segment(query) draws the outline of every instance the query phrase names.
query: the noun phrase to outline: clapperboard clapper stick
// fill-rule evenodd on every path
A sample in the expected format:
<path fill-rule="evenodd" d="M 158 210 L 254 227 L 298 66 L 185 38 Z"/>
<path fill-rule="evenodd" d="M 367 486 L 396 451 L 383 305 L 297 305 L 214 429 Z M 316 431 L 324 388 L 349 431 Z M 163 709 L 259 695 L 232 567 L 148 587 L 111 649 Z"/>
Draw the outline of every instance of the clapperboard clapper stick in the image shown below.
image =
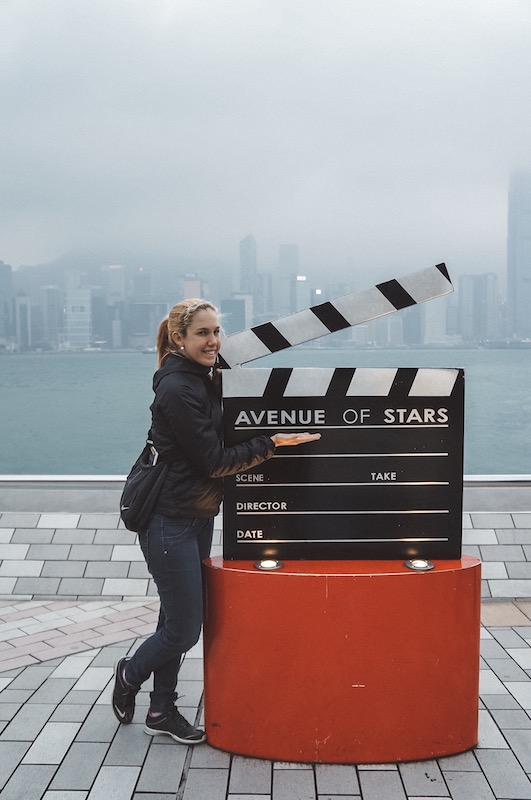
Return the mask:
<path fill-rule="evenodd" d="M 231 368 L 293 346 L 301 344 L 341 330 L 453 292 L 453 287 L 445 264 L 441 263 L 397 279 L 387 281 L 370 288 L 341 297 L 245 330 L 229 336 L 224 340 L 220 362 L 222 367 Z"/>

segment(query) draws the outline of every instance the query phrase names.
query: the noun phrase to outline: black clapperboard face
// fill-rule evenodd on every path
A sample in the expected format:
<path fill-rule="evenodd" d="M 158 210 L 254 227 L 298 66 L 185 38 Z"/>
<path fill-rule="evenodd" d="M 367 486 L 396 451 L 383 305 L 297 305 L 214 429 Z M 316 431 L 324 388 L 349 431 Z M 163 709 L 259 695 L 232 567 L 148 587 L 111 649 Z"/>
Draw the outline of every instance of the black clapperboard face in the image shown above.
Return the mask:
<path fill-rule="evenodd" d="M 273 458 L 253 469 L 225 479 L 223 514 L 223 554 L 226 559 L 349 559 L 460 558 L 462 522 L 464 375 L 461 369 L 274 368 L 270 369 L 242 369 L 239 364 L 313 338 L 338 329 L 453 291 L 444 264 L 421 272 L 290 316 L 229 337 L 222 352 L 227 369 L 223 371 L 224 436 L 228 447 L 260 434 L 270 435 L 279 431 L 321 432 L 321 440 L 303 445 L 279 448 Z"/>

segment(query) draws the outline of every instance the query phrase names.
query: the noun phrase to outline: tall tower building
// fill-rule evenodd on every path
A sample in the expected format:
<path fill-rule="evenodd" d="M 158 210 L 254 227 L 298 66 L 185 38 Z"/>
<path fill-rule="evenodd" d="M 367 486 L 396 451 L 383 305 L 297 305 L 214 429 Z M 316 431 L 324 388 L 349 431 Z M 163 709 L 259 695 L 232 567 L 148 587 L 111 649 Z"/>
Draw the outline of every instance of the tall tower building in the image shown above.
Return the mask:
<path fill-rule="evenodd" d="M 9 337 L 13 335 L 13 292 L 12 267 L 4 262 L 0 261 L 0 344 L 5 345 Z"/>
<path fill-rule="evenodd" d="M 499 338 L 500 318 L 500 308 L 498 286 L 498 276 L 493 273 L 482 273 L 484 274 L 461 275 L 459 279 L 458 308 L 458 318 L 459 332 L 464 341 L 476 341 L 495 340 Z"/>
<path fill-rule="evenodd" d="M 507 263 L 507 300 L 508 336 L 514 339 L 531 338 L 531 171 L 514 173 L 510 180 L 508 210 Z"/>

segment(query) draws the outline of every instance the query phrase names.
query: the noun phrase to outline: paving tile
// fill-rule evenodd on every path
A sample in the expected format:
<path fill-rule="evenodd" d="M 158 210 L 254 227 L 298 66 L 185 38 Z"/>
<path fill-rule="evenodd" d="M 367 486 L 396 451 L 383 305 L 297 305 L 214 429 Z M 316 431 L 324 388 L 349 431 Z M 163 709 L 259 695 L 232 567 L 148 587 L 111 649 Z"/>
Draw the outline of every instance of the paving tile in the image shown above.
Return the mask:
<path fill-rule="evenodd" d="M 315 779 L 313 770 L 302 770 L 286 769 L 286 770 L 273 770 L 273 785 L 272 796 L 273 800 L 293 800 L 294 797 L 298 800 L 316 800 L 316 796 Z"/>
<path fill-rule="evenodd" d="M 139 767 L 102 767 L 89 793 L 87 800 L 123 800 L 128 800 L 132 797 L 139 772 Z"/>
<path fill-rule="evenodd" d="M 509 528 L 513 527 L 513 521 L 510 513 L 478 512 L 469 514 L 474 528 Z"/>
<path fill-rule="evenodd" d="M 149 792 L 154 790 L 161 793 L 171 793 L 176 794 L 180 784 L 182 773 L 189 748 L 180 745 L 172 740 L 168 740 L 168 744 L 160 744 L 156 740 L 151 744 L 152 737 L 148 737 L 142 732 L 143 739 L 147 741 L 149 748 L 136 788 L 138 792 Z M 210 796 L 205 794 L 205 798 Z"/>
<path fill-rule="evenodd" d="M 119 514 L 107 513 L 82 513 L 78 523 L 78 528 L 99 528 L 116 529 L 120 518 Z"/>
<path fill-rule="evenodd" d="M 504 580 L 508 579 L 508 569 L 505 562 L 482 562 L 481 570 L 482 578 L 485 580 L 499 579 Z"/>
<path fill-rule="evenodd" d="M 46 561 L 41 574 L 44 577 L 54 577 L 63 578 L 67 577 L 80 579 L 84 575 L 86 568 L 88 562 L 74 561 Z M 60 589 L 58 594 L 62 593 Z"/>
<path fill-rule="evenodd" d="M 495 674 L 502 682 L 509 681 L 524 681 L 528 677 L 525 672 L 515 661 L 508 657 L 500 659 L 487 659 L 489 666 Z"/>
<path fill-rule="evenodd" d="M 6 739 L 12 741 L 26 741 L 33 742 L 52 715 L 55 709 L 55 704 L 27 704 L 22 707 L 13 719 L 6 727 L 0 737 L 2 740 Z"/>
<path fill-rule="evenodd" d="M 123 529 L 118 530 L 98 529 L 96 531 L 94 540 L 96 544 L 127 545 L 134 545 L 137 541 L 137 535 L 130 531 Z"/>
<path fill-rule="evenodd" d="M 495 796 L 492 791 L 483 773 L 463 772 L 445 773 L 445 778 L 453 800 L 495 800 Z"/>
<path fill-rule="evenodd" d="M 44 683 L 38 689 L 29 699 L 29 704 L 40 703 L 60 703 L 72 688 L 75 683 L 75 679 L 63 678 L 50 678 Z"/>
<path fill-rule="evenodd" d="M 444 773 L 448 771 L 457 771 L 461 772 L 472 771 L 480 771 L 480 767 L 475 756 L 474 751 L 467 751 L 467 752 L 438 759 L 438 763 L 441 770 Z"/>
<path fill-rule="evenodd" d="M 531 623 L 531 601 L 527 600 L 516 600 L 515 604 L 518 609 L 522 611 L 528 618 Z"/>
<path fill-rule="evenodd" d="M 76 528 L 80 518 L 80 514 L 70 513 L 42 513 L 36 527 L 41 528 Z"/>
<path fill-rule="evenodd" d="M 531 800 L 531 782 L 511 751 L 489 750 L 477 751 L 477 758 L 488 781 L 496 796 L 502 798 L 510 798 L 510 800 Z"/>
<path fill-rule="evenodd" d="M 436 761 L 427 760 L 420 763 L 399 764 L 399 771 L 402 778 L 407 795 L 416 797 L 425 796 L 442 796 L 447 795 L 446 785 L 440 769 Z"/>
<path fill-rule="evenodd" d="M 320 797 L 324 795 L 360 795 L 360 787 L 355 766 L 345 765 L 332 765 L 316 764 L 315 769 L 317 792 Z"/>
<path fill-rule="evenodd" d="M 508 745 L 506 740 L 499 730 L 496 724 L 490 714 L 488 710 L 479 710 L 479 737 L 476 752 L 483 748 L 488 748 L 492 749 L 496 748 L 507 749 Z"/>
<path fill-rule="evenodd" d="M 462 542 L 463 546 L 470 545 L 498 545 L 498 540 L 495 531 L 492 529 L 471 529 L 467 530 L 464 530 L 462 536 Z"/>
<path fill-rule="evenodd" d="M 93 653 L 88 653 L 84 655 L 75 655 L 67 657 L 56 667 L 53 670 L 51 674 L 54 678 L 80 678 L 88 667 L 91 665 L 95 657 Z"/>
<path fill-rule="evenodd" d="M 10 577 L 14 576 L 18 577 L 27 576 L 39 576 L 43 569 L 45 562 L 43 561 L 31 560 L 5 560 L 0 563 L 0 576 L 6 576 Z"/>
<path fill-rule="evenodd" d="M 143 732 L 143 723 L 139 722 L 128 725 L 120 725 L 105 758 L 104 766 L 142 766 L 152 739 Z"/>
<path fill-rule="evenodd" d="M 23 764 L 60 764 L 63 758 L 73 741 L 80 727 L 80 723 L 68 722 L 48 722 L 39 734 L 24 757 Z"/>
<path fill-rule="evenodd" d="M 501 529 L 496 531 L 499 544 L 531 544 L 531 529 L 519 529 L 521 530 L 514 529 L 507 531 Z"/>
<path fill-rule="evenodd" d="M 364 800 L 406 800 L 406 795 L 398 771 L 362 771 L 359 775 L 362 796 Z"/>
<path fill-rule="evenodd" d="M 90 790 L 105 757 L 108 745 L 104 743 L 82 743 L 74 742 L 63 760 L 50 785 L 50 790 Z"/>
<path fill-rule="evenodd" d="M 479 676 L 479 690 L 480 696 L 498 694 L 506 694 L 508 691 L 501 680 L 490 670 L 485 670 L 481 669 Z"/>
<path fill-rule="evenodd" d="M 512 515 L 513 523 L 516 528 L 531 528 L 531 512 L 525 512 L 523 513 L 513 513 Z"/>
<path fill-rule="evenodd" d="M 191 768 L 203 768 L 205 767 L 212 768 L 229 769 L 231 762 L 231 754 L 212 748 L 206 743 L 199 747 L 193 747 L 192 752 L 192 756 L 190 764 Z"/>
<path fill-rule="evenodd" d="M 528 646 L 524 648 L 511 648 L 507 649 L 507 653 L 524 669 L 531 669 L 531 647 Z"/>
<path fill-rule="evenodd" d="M 87 718 L 81 727 L 76 737 L 76 741 L 99 742 L 111 742 L 117 731 L 119 724 L 113 714 L 109 705 L 101 706 L 96 705 L 91 710 Z"/>
<path fill-rule="evenodd" d="M 31 544 L 28 546 L 27 557 L 32 559 L 53 560 L 67 560 L 69 556 L 71 545 L 69 544 Z"/>
<path fill-rule="evenodd" d="M 0 560 L 24 560 L 28 555 L 31 546 L 27 544 L 16 544 L 9 543 L 5 544 L 0 544 Z M 38 556 L 29 556 L 37 559 L 38 559 Z"/>
<path fill-rule="evenodd" d="M 232 766 L 230 776 L 229 789 L 229 793 L 246 794 L 270 794 L 272 785 L 272 769 L 270 761 L 246 758 L 239 756 L 234 756 L 232 760 Z"/>
<path fill-rule="evenodd" d="M 37 544 L 49 544 L 52 542 L 54 534 L 54 530 L 40 530 L 33 528 L 23 528 L 20 527 L 16 528 L 10 542 L 16 543 Z"/>
<path fill-rule="evenodd" d="M 102 590 L 104 583 L 104 579 L 88 578 L 76 578 L 66 577 L 61 579 L 58 591 L 58 594 L 84 596 L 82 595 L 97 596 L 102 594 Z"/>
<path fill-rule="evenodd" d="M 508 730 L 504 732 L 512 751 L 525 771 L 531 774 L 531 730 Z"/>
<path fill-rule="evenodd" d="M 516 648 L 524 646 L 525 640 L 511 628 L 501 629 L 493 628 L 491 632 L 492 636 L 505 648 L 509 648 L 511 647 Z"/>
<path fill-rule="evenodd" d="M 531 579 L 525 580 L 510 579 L 506 581 L 496 581 L 498 580 L 489 581 L 489 585 L 493 598 L 510 596 L 516 598 L 525 598 L 531 596 Z"/>
<path fill-rule="evenodd" d="M 0 790 L 3 788 L 29 748 L 29 743 L 25 742 L 20 742 L 0 741 L 0 762 L 1 766 L 0 773 Z"/>
<path fill-rule="evenodd" d="M 7 578 L 0 578 L 0 595 L 4 595 L 11 596 L 13 595 L 13 591 L 16 583 L 17 577 L 11 577 Z"/>
<path fill-rule="evenodd" d="M 44 793 L 56 768 L 54 765 L 45 764 L 41 765 L 33 765 L 29 764 L 20 766 L 11 777 L 2 790 L 2 800 L 41 800 Z"/>
<path fill-rule="evenodd" d="M 146 596 L 148 585 L 148 579 L 120 579 L 108 578 L 104 580 L 103 593 L 108 595 L 121 596 Z"/>
<path fill-rule="evenodd" d="M 521 545 L 485 545 L 480 547 L 481 557 L 482 561 L 502 561 L 506 562 L 511 561 L 524 561 L 524 551 Z"/>
<path fill-rule="evenodd" d="M 85 577 L 90 578 L 124 578 L 130 576 L 129 564 L 125 562 L 95 561 L 91 561 L 87 563 L 85 571 Z M 137 577 L 145 577 L 140 575 Z"/>
<path fill-rule="evenodd" d="M 214 769 L 191 769 L 188 773 L 184 793 L 181 800 L 220 800 L 225 800 L 227 790 L 228 776 L 228 770 Z M 293 794 L 288 797 L 284 795 L 280 795 L 274 800 L 294 800 L 295 796 L 299 800 L 307 800 L 304 795 L 299 796 Z M 315 800 L 315 794 L 311 796 L 311 800 Z"/>
<path fill-rule="evenodd" d="M 507 574 L 509 579 L 514 579 L 518 580 L 523 579 L 531 580 L 531 562 L 527 561 L 528 562 L 515 562 L 507 563 Z"/>
<path fill-rule="evenodd" d="M 528 624 L 529 620 L 521 610 L 511 602 L 487 602 L 482 604 L 481 609 L 481 620 L 482 624 L 489 628 L 493 626 L 515 626 Z"/>
<path fill-rule="evenodd" d="M 95 539 L 95 530 L 63 529 L 58 529 L 53 532 L 51 541 L 55 544 L 80 544 L 89 545 L 93 543 Z"/>
<path fill-rule="evenodd" d="M 506 730 L 527 729 L 531 729 L 531 717 L 524 711 L 520 709 L 506 710 L 500 709 L 502 710 L 491 710 L 491 715 L 499 728 L 505 733 Z"/>
<path fill-rule="evenodd" d="M 3 512 L 1 516 L 1 521 L 2 527 L 8 527 L 16 528 L 20 527 L 27 528 L 35 528 L 41 515 L 39 513 L 27 512 Z"/>
<path fill-rule="evenodd" d="M 507 690 L 512 694 L 519 704 L 526 710 L 531 710 L 531 680 L 527 682 L 507 682 Z"/>
<path fill-rule="evenodd" d="M 39 688 L 53 672 L 54 668 L 49 666 L 40 665 L 30 667 L 24 670 L 11 681 L 10 685 L 10 689 L 35 690 Z"/>

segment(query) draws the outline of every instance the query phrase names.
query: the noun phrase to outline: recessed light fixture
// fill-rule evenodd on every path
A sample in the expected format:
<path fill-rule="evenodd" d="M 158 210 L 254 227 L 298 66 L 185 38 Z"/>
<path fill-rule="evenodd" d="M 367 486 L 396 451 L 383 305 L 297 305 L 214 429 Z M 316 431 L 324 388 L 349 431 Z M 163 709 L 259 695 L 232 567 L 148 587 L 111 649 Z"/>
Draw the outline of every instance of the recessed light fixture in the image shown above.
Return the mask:
<path fill-rule="evenodd" d="M 405 562 L 405 566 L 410 569 L 417 571 L 428 571 L 434 568 L 434 564 L 430 561 L 425 559 L 411 559 Z"/>
<path fill-rule="evenodd" d="M 264 571 L 272 571 L 281 569 L 283 567 L 283 563 L 281 560 L 273 559 L 262 559 L 254 564 L 255 568 Z"/>

